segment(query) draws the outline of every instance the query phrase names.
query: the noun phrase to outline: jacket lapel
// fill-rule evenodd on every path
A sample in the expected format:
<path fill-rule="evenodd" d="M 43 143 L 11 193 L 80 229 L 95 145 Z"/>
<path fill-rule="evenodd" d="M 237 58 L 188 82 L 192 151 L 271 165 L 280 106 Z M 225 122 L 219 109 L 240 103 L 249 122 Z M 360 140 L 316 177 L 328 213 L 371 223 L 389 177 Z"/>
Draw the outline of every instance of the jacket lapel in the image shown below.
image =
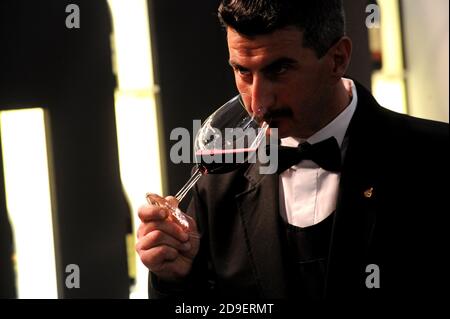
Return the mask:
<path fill-rule="evenodd" d="M 255 277 L 262 292 L 263 298 L 283 298 L 287 297 L 287 280 L 285 271 L 283 265 L 280 230 L 278 182 L 278 174 L 264 175 L 259 173 L 259 163 L 250 166 L 245 175 L 249 183 L 249 188 L 236 196 L 236 200 L 245 234 L 248 253 L 252 261 L 252 266 Z"/>
<path fill-rule="evenodd" d="M 335 218 L 333 226 L 328 263 L 328 270 L 326 292 L 326 296 L 344 296 L 346 291 L 367 291 L 365 284 L 365 268 L 370 262 L 370 248 L 373 241 L 373 236 L 376 223 L 376 211 L 379 188 L 378 174 L 379 164 L 379 141 L 382 137 L 378 134 L 379 130 L 370 123 L 381 123 L 376 103 L 365 90 L 355 82 L 358 90 L 358 106 L 348 130 L 348 147 L 342 170 Z"/>

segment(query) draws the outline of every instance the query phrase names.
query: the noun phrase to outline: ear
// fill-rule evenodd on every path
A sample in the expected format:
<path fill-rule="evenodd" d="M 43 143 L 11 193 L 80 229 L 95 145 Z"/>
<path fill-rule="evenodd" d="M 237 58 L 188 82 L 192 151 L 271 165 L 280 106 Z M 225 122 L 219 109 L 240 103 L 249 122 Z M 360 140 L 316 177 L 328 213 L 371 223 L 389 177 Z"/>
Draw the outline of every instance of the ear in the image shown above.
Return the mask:
<path fill-rule="evenodd" d="M 347 70 L 348 66 L 350 62 L 352 50 L 352 44 L 351 39 L 344 35 L 329 51 L 330 56 L 332 63 L 332 72 L 331 74 L 334 79 L 339 80 L 343 77 Z"/>

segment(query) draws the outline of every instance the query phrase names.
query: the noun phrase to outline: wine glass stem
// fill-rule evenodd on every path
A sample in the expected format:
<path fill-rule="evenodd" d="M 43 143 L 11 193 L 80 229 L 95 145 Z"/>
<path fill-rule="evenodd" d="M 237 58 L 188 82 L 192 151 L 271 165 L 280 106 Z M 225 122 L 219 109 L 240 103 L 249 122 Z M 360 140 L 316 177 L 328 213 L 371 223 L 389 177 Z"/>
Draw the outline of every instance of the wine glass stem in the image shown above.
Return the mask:
<path fill-rule="evenodd" d="M 202 174 L 199 168 L 197 167 L 192 175 L 186 183 L 178 192 L 175 196 L 175 198 L 179 201 L 177 202 L 182 202 L 181 201 L 189 191 L 195 184 L 201 176 Z"/>

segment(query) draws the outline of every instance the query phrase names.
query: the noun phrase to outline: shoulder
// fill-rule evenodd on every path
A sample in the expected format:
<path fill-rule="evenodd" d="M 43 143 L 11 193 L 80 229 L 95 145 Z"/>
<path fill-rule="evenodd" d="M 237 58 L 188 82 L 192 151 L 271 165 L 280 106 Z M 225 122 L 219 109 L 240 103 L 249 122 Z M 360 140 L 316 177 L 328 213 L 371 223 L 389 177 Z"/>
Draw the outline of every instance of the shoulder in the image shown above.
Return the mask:
<path fill-rule="evenodd" d="M 449 136 L 449 124 L 420 118 L 395 112 L 380 106 L 370 92 L 356 82 L 358 96 L 358 104 L 348 129 L 349 143 L 349 153 L 358 154 L 366 159 L 371 157 L 374 164 L 382 171 L 408 172 L 412 169 L 434 167 L 447 167 L 448 156 L 447 147 Z"/>
<path fill-rule="evenodd" d="M 355 82 L 358 94 L 358 106 L 355 114 L 361 121 L 361 126 L 368 127 L 377 132 L 376 135 L 385 139 L 394 141 L 398 139 L 414 141 L 418 142 L 424 140 L 431 142 L 442 143 L 447 141 L 449 136 L 449 124 L 447 123 L 419 118 L 408 115 L 395 112 L 379 105 L 378 103 L 369 91 L 359 83 Z"/>
<path fill-rule="evenodd" d="M 394 133 L 399 136 L 407 138 L 411 140 L 415 138 L 430 142 L 445 142 L 449 136 L 449 124 L 447 123 L 424 119 L 394 112 L 390 110 L 380 107 L 383 114 L 383 117 L 391 133 Z"/>

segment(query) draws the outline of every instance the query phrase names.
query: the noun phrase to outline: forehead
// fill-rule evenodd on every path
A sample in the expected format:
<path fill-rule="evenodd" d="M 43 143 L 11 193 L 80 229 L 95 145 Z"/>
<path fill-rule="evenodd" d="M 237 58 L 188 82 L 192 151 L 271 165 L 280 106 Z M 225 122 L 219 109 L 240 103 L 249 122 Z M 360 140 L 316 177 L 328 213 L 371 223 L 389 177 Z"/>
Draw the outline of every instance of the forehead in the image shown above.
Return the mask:
<path fill-rule="evenodd" d="M 247 36 L 240 34 L 233 29 L 228 28 L 227 33 L 227 39 L 230 57 L 230 62 L 240 64 L 244 63 L 252 65 L 256 65 L 269 63 L 273 60 L 286 57 L 287 58 L 298 59 L 304 54 L 306 49 L 302 47 L 303 32 L 294 27 L 287 27 L 275 31 L 269 34 L 252 36 Z"/>

